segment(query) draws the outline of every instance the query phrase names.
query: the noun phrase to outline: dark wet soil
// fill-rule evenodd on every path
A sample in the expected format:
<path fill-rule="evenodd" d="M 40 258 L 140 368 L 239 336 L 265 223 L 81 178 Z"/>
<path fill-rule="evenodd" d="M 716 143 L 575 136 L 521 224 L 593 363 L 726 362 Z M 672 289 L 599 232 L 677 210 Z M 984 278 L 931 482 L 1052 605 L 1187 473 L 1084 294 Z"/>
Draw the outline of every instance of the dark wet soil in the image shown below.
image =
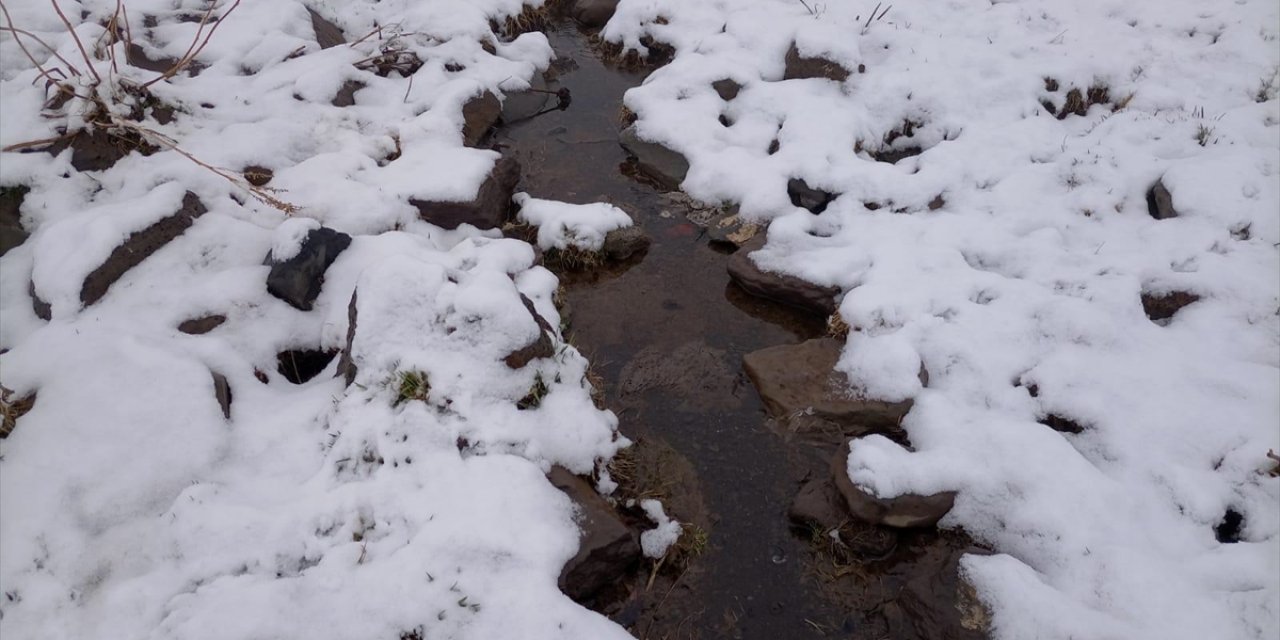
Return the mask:
<path fill-rule="evenodd" d="M 635 578 L 589 604 L 643 638 L 881 638 L 896 627 L 906 637 L 925 637 L 889 620 L 900 615 L 896 596 L 914 577 L 945 570 L 968 541 L 944 539 L 934 533 L 892 537 L 891 551 L 875 562 L 828 553 L 824 544 L 788 522 L 787 509 L 801 481 L 827 473 L 830 456 L 840 441 L 806 441 L 772 425 L 742 368 L 742 356 L 754 350 L 820 336 L 827 320 L 750 296 L 729 282 L 725 254 L 709 247 L 704 230 L 687 219 L 682 199 L 634 179 L 616 137 L 622 126 L 622 93 L 643 81 L 644 74 L 603 65 L 584 34 L 561 22 L 546 31 L 558 56 L 550 89 L 569 88 L 572 106 L 506 125 L 496 133 L 495 146 L 519 161 L 524 171 L 520 189 L 538 197 L 577 203 L 609 201 L 626 210 L 654 241 L 645 256 L 592 273 L 562 273 L 569 327 L 565 335 L 590 359 L 606 390 L 605 404 L 619 415 L 621 432 L 639 442 L 614 470 L 621 497 L 659 497 L 673 516 L 690 525 L 676 559 L 657 568 L 648 562 Z M 643 517 L 624 507 L 622 515 L 644 529 Z"/>

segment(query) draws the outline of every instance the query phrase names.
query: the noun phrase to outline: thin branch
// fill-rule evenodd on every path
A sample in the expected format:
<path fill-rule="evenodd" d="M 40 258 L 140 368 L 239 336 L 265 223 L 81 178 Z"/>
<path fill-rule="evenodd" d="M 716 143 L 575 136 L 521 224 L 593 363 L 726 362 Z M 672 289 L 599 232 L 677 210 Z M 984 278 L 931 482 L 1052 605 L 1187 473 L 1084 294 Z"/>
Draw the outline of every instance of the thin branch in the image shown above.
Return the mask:
<path fill-rule="evenodd" d="M 64 134 L 55 137 L 40 139 L 17 143 L 0 148 L 0 152 L 9 152 L 52 144 L 69 137 L 75 134 Z"/>
<path fill-rule="evenodd" d="M 85 49 L 83 44 L 75 30 L 55 0 L 50 0 L 55 10 L 75 42 L 82 56 L 90 74 L 94 77 L 95 82 L 101 84 L 101 78 L 94 68 L 93 64 Z"/>
<path fill-rule="evenodd" d="M 0 27 L 0 31 L 8 31 L 15 34 L 15 40 L 36 66 L 41 66 L 26 50 L 17 35 L 24 35 L 34 40 L 39 44 L 44 47 L 55 57 L 66 66 L 73 75 L 79 75 L 78 70 L 61 56 L 58 52 L 33 33 L 13 27 L 10 21 L 7 27 Z M 7 9 L 3 12 L 8 22 L 8 14 Z M 3 2 L 0 2 L 0 8 L 4 8 Z"/>
<path fill-rule="evenodd" d="M 202 51 L 224 21 L 240 4 L 241 0 L 236 0 L 229 9 L 223 13 L 204 37 L 203 41 L 199 40 L 205 24 L 213 10 L 212 6 L 202 20 L 200 27 L 187 52 L 182 58 L 163 74 L 143 84 L 141 88 L 146 88 L 158 82 L 169 78 L 175 75 L 192 62 Z"/>

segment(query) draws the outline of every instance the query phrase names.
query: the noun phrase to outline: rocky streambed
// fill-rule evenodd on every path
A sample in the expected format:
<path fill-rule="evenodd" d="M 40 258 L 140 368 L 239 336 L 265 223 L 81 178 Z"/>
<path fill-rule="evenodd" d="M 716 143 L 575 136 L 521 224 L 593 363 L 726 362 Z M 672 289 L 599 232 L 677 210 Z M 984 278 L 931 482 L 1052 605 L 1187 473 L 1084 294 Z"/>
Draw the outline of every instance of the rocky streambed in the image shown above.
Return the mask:
<path fill-rule="evenodd" d="M 949 506 L 950 495 L 880 502 L 852 487 L 842 469 L 850 437 L 875 432 L 906 441 L 897 424 L 910 405 L 848 400 L 832 369 L 843 342 L 828 336 L 835 292 L 760 270 L 745 255 L 763 244 L 764 229 L 738 220 L 732 211 L 701 205 L 676 191 L 682 158 L 636 138 L 621 102 L 625 91 L 643 80 L 647 66 L 612 61 L 574 22 L 558 18 L 545 29 L 558 57 L 538 92 L 510 102 L 492 143 L 524 168 L 519 188 L 536 197 L 579 203 L 607 201 L 629 212 L 651 241 L 645 253 L 598 269 L 560 269 L 565 336 L 591 359 L 605 390 L 604 403 L 619 415 L 621 431 L 637 442 L 609 467 L 618 488 L 618 518 L 632 527 L 649 525 L 631 501 L 656 496 L 686 527 L 682 543 L 661 562 L 645 561 L 627 581 L 590 580 L 600 587 L 573 595 L 643 638 L 833 638 L 981 638 L 987 615 L 958 575 L 957 561 L 964 552 L 980 552 L 964 534 L 932 528 Z M 566 107 L 554 95 L 564 89 L 572 97 Z"/>

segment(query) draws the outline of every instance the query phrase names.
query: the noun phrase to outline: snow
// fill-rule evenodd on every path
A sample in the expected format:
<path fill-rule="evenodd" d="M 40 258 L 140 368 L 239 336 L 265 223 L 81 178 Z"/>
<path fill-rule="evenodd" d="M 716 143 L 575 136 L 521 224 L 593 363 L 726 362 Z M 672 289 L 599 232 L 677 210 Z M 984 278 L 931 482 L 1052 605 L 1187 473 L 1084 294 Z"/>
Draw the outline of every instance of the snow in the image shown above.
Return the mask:
<path fill-rule="evenodd" d="M 0 184 L 30 186 L 20 214 L 32 237 L 0 259 L 0 381 L 17 396 L 37 392 L 34 406 L 0 448 L 0 637 L 88 637 L 184 639 L 410 637 L 626 638 L 623 629 L 562 595 L 556 581 L 580 540 L 573 503 L 543 476 L 555 464 L 589 475 L 630 442 L 617 433 L 617 418 L 593 405 L 585 358 L 557 332 L 556 276 L 535 264 L 532 246 L 466 227 L 448 232 L 420 220 L 409 199 L 471 199 L 499 154 L 461 146 L 461 104 L 479 91 L 518 88 L 549 62 L 551 50 L 540 33 L 500 43 L 487 22 L 520 12 L 516 0 L 353 3 L 242 2 L 197 57 L 206 69 L 151 86 L 156 98 L 178 109 L 172 123 L 143 123 L 222 175 L 167 147 L 149 156 L 132 153 L 104 172 L 75 171 L 70 155 L 3 153 Z M 74 100 L 61 117 L 41 117 L 42 84 L 9 33 L 0 38 L 0 145 L 53 136 L 57 125 L 82 126 L 85 103 Z M 267 294 L 264 255 L 294 256 L 307 233 L 323 224 L 356 237 L 328 270 L 314 310 L 304 313 Z M 189 190 L 209 209 L 188 230 L 121 276 L 102 299 L 82 309 L 80 283 L 129 235 L 175 212 Z M 307 6 L 343 27 L 351 41 L 381 25 L 398 25 L 397 42 L 425 60 L 415 78 L 379 77 L 351 66 L 386 43 L 375 37 L 321 51 L 313 39 Z M 139 0 L 127 3 L 134 36 L 151 55 L 182 56 L 198 27 L 179 18 L 205 5 Z M 295 386 L 277 372 L 277 353 L 291 349 L 333 351 L 346 347 L 349 305 L 356 290 L 357 324 L 351 355 L 359 376 L 346 387 L 335 358 L 316 378 Z M 17 3 L 12 16 L 87 74 L 87 67 L 50 6 Z M 502 360 L 541 332 L 522 295 L 552 329 L 553 355 L 514 370 Z M 65 9 L 85 42 L 97 40 L 116 3 L 93 0 Z M 123 78 L 141 85 L 156 73 L 94 59 L 104 84 L 85 88 L 107 98 Z M 259 194 L 250 193 L 236 175 L 251 164 L 275 173 Z M 206 335 L 186 335 L 177 324 L 215 313 L 226 320 Z M 400 398 L 403 373 L 423 373 L 430 388 L 411 398 Z M 365 83 L 351 108 L 329 104 L 347 79 Z M 215 375 L 224 377 L 233 394 L 228 420 L 215 397 Z M 52 323 L 35 317 L 29 285 L 53 306 Z M 538 407 L 516 409 L 538 379 L 548 388 Z M 257 197 L 264 193 L 297 207 L 290 216 Z M 44 65 L 61 64 L 46 51 L 27 43 Z M 467 67 L 446 73 L 446 61 Z"/>
<path fill-rule="evenodd" d="M 520 208 L 518 215 L 520 220 L 538 228 L 537 239 L 538 246 L 544 250 L 574 248 L 590 251 L 599 251 L 603 246 L 606 234 L 610 231 L 631 226 L 633 222 L 626 212 L 608 203 L 575 204 L 535 198 L 522 192 L 514 195 L 513 200 Z"/>
<path fill-rule="evenodd" d="M 641 135 L 683 153 L 691 165 L 682 189 L 703 201 L 739 204 L 744 216 L 771 221 L 757 265 L 842 289 L 839 315 L 852 328 L 838 367 L 863 396 L 916 402 L 904 423 L 912 449 L 875 435 L 855 442 L 847 471 L 858 485 L 882 497 L 956 490 L 960 497 L 942 526 L 962 528 L 998 553 L 964 559 L 965 574 L 991 609 L 995 638 L 1268 638 L 1280 624 L 1280 485 L 1264 475 L 1265 453 L 1280 441 L 1280 107 L 1275 88 L 1280 81 L 1280 10 L 1274 2 L 1110 2 L 896 3 L 882 19 L 868 18 L 874 4 L 739 0 L 710 3 L 624 0 L 602 35 L 635 50 L 644 36 L 676 47 L 676 57 L 625 96 Z M 782 80 L 784 54 L 794 41 L 805 55 L 823 54 L 852 72 L 847 80 Z M 1147 318 L 1139 298 L 1177 290 L 1201 297 L 1162 326 Z M 785 186 L 792 177 L 840 196 L 818 216 L 791 205 Z M 1068 90 L 1107 86 L 1108 102 L 1058 120 L 1041 102 L 1062 109 Z M 1156 221 L 1147 212 L 1146 192 L 1159 179 L 1168 188 L 1180 217 Z M 1213 533 L 1229 507 L 1245 516 L 1241 543 L 1219 544 Z M 1081 434 L 1058 433 L 1037 422 L 1052 414 L 1085 426 Z M 710 85 L 723 77 L 744 85 L 728 103 Z M 876 161 L 872 152 L 922 148 L 894 164 Z M 886 139 L 910 119 L 914 135 Z"/>
<path fill-rule="evenodd" d="M 614 415 L 592 405 L 586 359 L 558 333 L 554 275 L 535 264 L 534 248 L 493 231 L 443 230 L 420 220 L 410 201 L 471 199 L 499 154 L 461 146 L 461 104 L 486 89 L 500 96 L 520 89 L 553 58 L 546 37 L 532 32 L 503 43 L 488 26 L 521 12 L 521 0 L 276 1 L 240 3 L 197 57 L 205 69 L 151 85 L 153 97 L 177 110 L 173 122 L 144 121 L 159 152 L 129 155 L 105 172 L 76 172 L 69 153 L 3 153 L 0 186 L 30 186 L 20 215 L 32 238 L 0 258 L 0 366 L 5 387 L 38 400 L 0 449 L 0 635 L 5 637 L 250 638 L 452 637 L 457 638 L 626 638 L 621 628 L 561 595 L 555 581 L 579 540 L 572 503 L 542 476 L 555 464 L 589 475 L 625 446 Z M 1280 626 L 1280 482 L 1261 473 L 1267 449 L 1280 449 L 1280 49 L 1280 10 L 1273 1 L 899 3 L 877 20 L 866 2 L 624 0 L 601 36 L 637 50 L 646 36 L 675 46 L 677 57 L 625 96 L 641 136 L 680 151 L 691 163 L 683 189 L 702 202 L 736 204 L 745 217 L 771 223 L 757 264 L 842 289 L 839 315 L 852 329 L 838 367 L 865 396 L 915 402 L 904 422 L 910 449 L 876 435 L 856 441 L 846 469 L 857 485 L 880 496 L 958 491 L 946 520 L 997 551 L 963 559 L 964 575 L 992 611 L 995 638 L 1266 639 Z M 83 128 L 91 105 L 77 98 L 47 118 L 39 75 L 8 32 L 0 38 L 0 147 Z M 266 294 L 263 255 L 288 256 L 318 223 L 356 236 L 330 268 L 313 312 L 301 312 Z M 34 32 L 81 72 L 77 85 L 126 113 L 122 83 L 145 84 L 158 74 L 104 59 L 86 62 L 49 5 L 10 2 L 14 26 Z M 186 232 L 122 276 L 101 300 L 82 309 L 80 284 L 129 235 L 173 213 L 189 190 L 209 209 Z M 565 204 L 521 195 L 522 219 L 539 227 L 539 247 L 598 249 L 605 233 L 632 223 L 612 204 Z M 130 0 L 131 32 L 151 55 L 182 56 L 192 42 L 202 2 Z M 294 386 L 275 371 L 279 351 L 346 347 L 349 305 L 356 290 L 355 383 L 345 387 L 334 362 L 310 382 Z M 844 64 L 848 80 L 781 79 L 791 43 Z M 354 67 L 390 45 L 413 51 L 424 63 L 411 80 Z M 116 2 L 61 3 L 86 44 L 99 40 Z M 554 355 L 513 370 L 502 359 L 539 336 L 522 295 L 553 330 Z M 656 527 L 641 534 L 645 555 L 660 558 L 681 533 L 657 503 L 643 504 Z M 1145 316 L 1140 296 L 1181 291 L 1200 297 L 1162 326 Z M 792 206 L 785 187 L 792 178 L 840 196 L 819 216 Z M 356 44 L 319 49 L 306 9 L 337 23 Z M 1068 90 L 1106 86 L 1108 101 L 1058 120 Z M 1147 190 L 1160 179 L 1181 215 L 1157 222 L 1147 214 Z M 1213 530 L 1229 508 L 1244 516 L 1240 543 L 1219 544 Z M 255 195 L 235 175 L 251 164 L 273 169 L 273 181 Z M 227 321 L 204 336 L 178 332 L 179 322 L 216 313 Z M 422 397 L 399 398 L 403 373 L 424 374 Z M 214 396 L 214 373 L 235 393 L 228 421 Z M 1057 433 L 1039 422 L 1051 414 L 1081 424 L 1082 434 Z M 349 108 L 330 104 L 346 81 L 362 83 Z M 29 287 L 52 305 L 52 323 L 35 317 Z M 727 103 L 710 86 L 724 77 L 744 85 Z M 548 388 L 535 409 L 515 407 L 539 382 Z M 874 155 L 914 147 L 924 151 L 890 165 Z M 62 65 L 50 51 L 28 43 L 41 65 Z M 297 208 L 291 217 L 262 199 L 263 192 Z"/>
<path fill-rule="evenodd" d="M 295 257 L 301 249 L 304 242 L 311 231 L 321 228 L 320 223 L 312 218 L 299 218 L 286 219 L 274 230 L 271 252 L 272 259 L 277 262 L 287 261 Z"/>
<path fill-rule="evenodd" d="M 655 560 L 664 557 L 672 546 L 676 544 L 682 531 L 682 527 L 680 523 L 669 518 L 666 514 L 661 503 L 654 499 L 646 499 L 639 502 L 640 507 L 657 527 L 643 532 L 640 537 L 641 546 L 644 556 Z"/>

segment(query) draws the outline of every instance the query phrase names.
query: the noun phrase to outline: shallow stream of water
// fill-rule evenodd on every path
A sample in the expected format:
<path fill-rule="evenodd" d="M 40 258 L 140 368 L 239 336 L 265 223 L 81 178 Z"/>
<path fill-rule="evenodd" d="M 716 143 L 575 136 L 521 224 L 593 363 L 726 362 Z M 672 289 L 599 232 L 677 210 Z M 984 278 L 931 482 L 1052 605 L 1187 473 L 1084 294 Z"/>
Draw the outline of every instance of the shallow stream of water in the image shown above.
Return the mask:
<path fill-rule="evenodd" d="M 938 552 L 949 552 L 935 534 L 903 538 L 894 549 L 899 560 L 858 568 L 858 578 L 833 590 L 828 559 L 812 550 L 810 541 L 792 531 L 786 511 L 801 480 L 824 473 L 835 442 L 811 443 L 775 428 L 742 368 L 742 355 L 765 347 L 798 342 L 823 334 L 826 320 L 750 296 L 729 282 L 725 254 L 710 247 L 700 227 L 688 221 L 679 199 L 635 178 L 618 143 L 623 93 L 643 80 L 644 74 L 603 63 L 585 35 L 569 24 L 557 23 L 545 31 L 558 56 L 551 75 L 572 94 L 570 107 L 505 125 L 496 135 L 496 146 L 522 164 L 521 189 L 536 197 L 579 203 L 606 201 L 625 209 L 653 240 L 644 258 L 594 272 L 561 274 L 570 322 L 567 336 L 592 362 L 604 381 L 607 406 L 619 415 L 621 432 L 639 443 L 642 472 L 674 516 L 707 535 L 705 550 L 677 566 L 654 572 L 650 564 L 600 602 L 587 602 L 642 638 L 737 638 L 765 640 L 814 637 L 881 638 L 884 628 L 865 624 L 867 609 L 881 607 L 906 579 L 936 570 Z"/>

